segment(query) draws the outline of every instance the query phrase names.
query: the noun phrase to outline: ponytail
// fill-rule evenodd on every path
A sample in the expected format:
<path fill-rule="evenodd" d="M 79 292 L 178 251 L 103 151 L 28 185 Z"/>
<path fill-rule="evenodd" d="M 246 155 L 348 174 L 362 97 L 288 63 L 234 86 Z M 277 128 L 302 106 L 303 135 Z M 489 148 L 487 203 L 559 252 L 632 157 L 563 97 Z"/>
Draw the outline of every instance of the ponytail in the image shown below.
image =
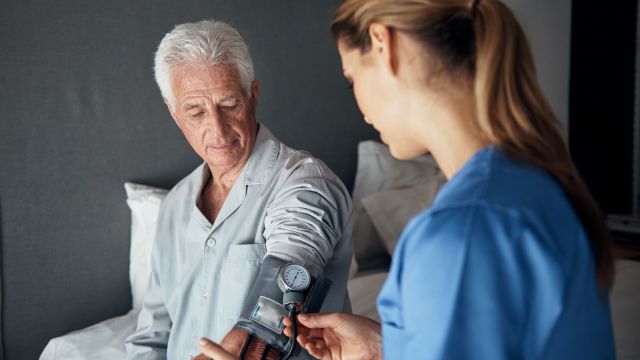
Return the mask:
<path fill-rule="evenodd" d="M 604 217 L 572 162 L 569 151 L 561 135 L 561 127 L 538 85 L 533 59 L 526 37 L 511 12 L 502 2 L 495 0 L 479 0 L 476 5 L 475 16 L 475 63 L 474 86 L 479 127 L 488 140 L 512 157 L 523 159 L 545 170 L 560 184 L 573 207 L 589 238 L 595 259 L 598 285 L 602 293 L 613 284 L 614 268 L 610 237 Z"/>
<path fill-rule="evenodd" d="M 473 80 L 477 117 L 477 127 L 485 138 L 513 158 L 525 160 L 548 172 L 561 186 L 588 235 L 594 256 L 599 289 L 603 295 L 613 282 L 614 268 L 610 237 L 603 216 L 573 164 L 567 147 L 562 137 L 561 126 L 539 87 L 532 56 L 526 37 L 511 11 L 500 0 L 407 0 L 400 2 L 389 0 L 344 0 L 336 11 L 331 28 L 333 35 L 350 47 L 366 53 L 371 46 L 368 30 L 371 23 L 378 22 L 412 35 L 435 54 L 446 71 L 454 75 L 464 74 Z"/>

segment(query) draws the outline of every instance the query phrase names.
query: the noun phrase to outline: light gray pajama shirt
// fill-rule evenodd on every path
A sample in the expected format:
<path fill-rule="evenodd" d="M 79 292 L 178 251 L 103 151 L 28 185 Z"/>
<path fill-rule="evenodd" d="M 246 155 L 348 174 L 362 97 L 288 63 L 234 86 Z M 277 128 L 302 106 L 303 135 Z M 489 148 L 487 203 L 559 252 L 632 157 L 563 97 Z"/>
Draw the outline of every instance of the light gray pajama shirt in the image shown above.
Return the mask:
<path fill-rule="evenodd" d="M 245 305 L 245 300 L 253 284 L 265 255 L 271 255 L 303 265 L 314 275 L 324 272 L 334 283 L 321 311 L 350 311 L 350 306 L 346 286 L 351 257 L 351 202 L 349 193 L 336 175 L 323 163 L 305 152 L 293 150 L 277 140 L 265 126 L 261 124 L 252 153 L 212 225 L 195 205 L 203 186 L 211 175 L 204 163 L 175 186 L 167 196 L 160 209 L 156 237 L 151 256 L 151 279 L 135 333 L 128 338 L 126 345 L 129 359 L 187 359 L 200 353 L 198 341 L 202 335 L 219 342 L 235 323 Z"/>

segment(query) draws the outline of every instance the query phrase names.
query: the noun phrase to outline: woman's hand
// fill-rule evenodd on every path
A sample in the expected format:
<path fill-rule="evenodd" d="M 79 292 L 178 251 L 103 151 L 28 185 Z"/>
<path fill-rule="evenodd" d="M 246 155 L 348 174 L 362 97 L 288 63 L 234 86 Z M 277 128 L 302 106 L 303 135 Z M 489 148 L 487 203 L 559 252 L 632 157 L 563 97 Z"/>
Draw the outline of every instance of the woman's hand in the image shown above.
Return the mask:
<path fill-rule="evenodd" d="M 298 331 L 297 342 L 313 356 L 323 360 L 356 359 L 382 359 L 382 341 L 380 324 L 368 318 L 345 313 L 326 313 L 322 314 L 302 314 L 297 317 Z M 285 318 L 286 327 L 284 331 L 287 336 L 291 336 L 291 319 Z"/>

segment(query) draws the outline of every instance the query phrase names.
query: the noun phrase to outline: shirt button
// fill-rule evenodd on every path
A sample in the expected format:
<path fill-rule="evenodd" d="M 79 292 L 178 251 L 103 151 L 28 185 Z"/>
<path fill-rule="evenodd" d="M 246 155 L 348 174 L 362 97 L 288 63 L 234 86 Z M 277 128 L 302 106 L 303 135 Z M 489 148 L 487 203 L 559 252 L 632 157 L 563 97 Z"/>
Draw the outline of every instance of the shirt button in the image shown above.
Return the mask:
<path fill-rule="evenodd" d="M 210 248 L 214 247 L 216 243 L 215 239 L 211 237 L 212 238 L 209 238 L 206 242 L 206 246 Z"/>

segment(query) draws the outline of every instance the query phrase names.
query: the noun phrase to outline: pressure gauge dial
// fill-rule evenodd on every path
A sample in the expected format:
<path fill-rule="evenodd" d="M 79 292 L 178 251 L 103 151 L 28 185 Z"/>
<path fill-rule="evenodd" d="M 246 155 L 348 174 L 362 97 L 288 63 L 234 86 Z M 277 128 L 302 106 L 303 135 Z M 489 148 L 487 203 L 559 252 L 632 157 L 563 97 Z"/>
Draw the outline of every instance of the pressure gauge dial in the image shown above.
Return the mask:
<path fill-rule="evenodd" d="M 299 265 L 293 264 L 288 264 L 282 268 L 278 277 L 278 284 L 280 288 L 283 292 L 302 292 L 306 290 L 310 285 L 311 279 L 309 272 L 303 267 Z"/>

